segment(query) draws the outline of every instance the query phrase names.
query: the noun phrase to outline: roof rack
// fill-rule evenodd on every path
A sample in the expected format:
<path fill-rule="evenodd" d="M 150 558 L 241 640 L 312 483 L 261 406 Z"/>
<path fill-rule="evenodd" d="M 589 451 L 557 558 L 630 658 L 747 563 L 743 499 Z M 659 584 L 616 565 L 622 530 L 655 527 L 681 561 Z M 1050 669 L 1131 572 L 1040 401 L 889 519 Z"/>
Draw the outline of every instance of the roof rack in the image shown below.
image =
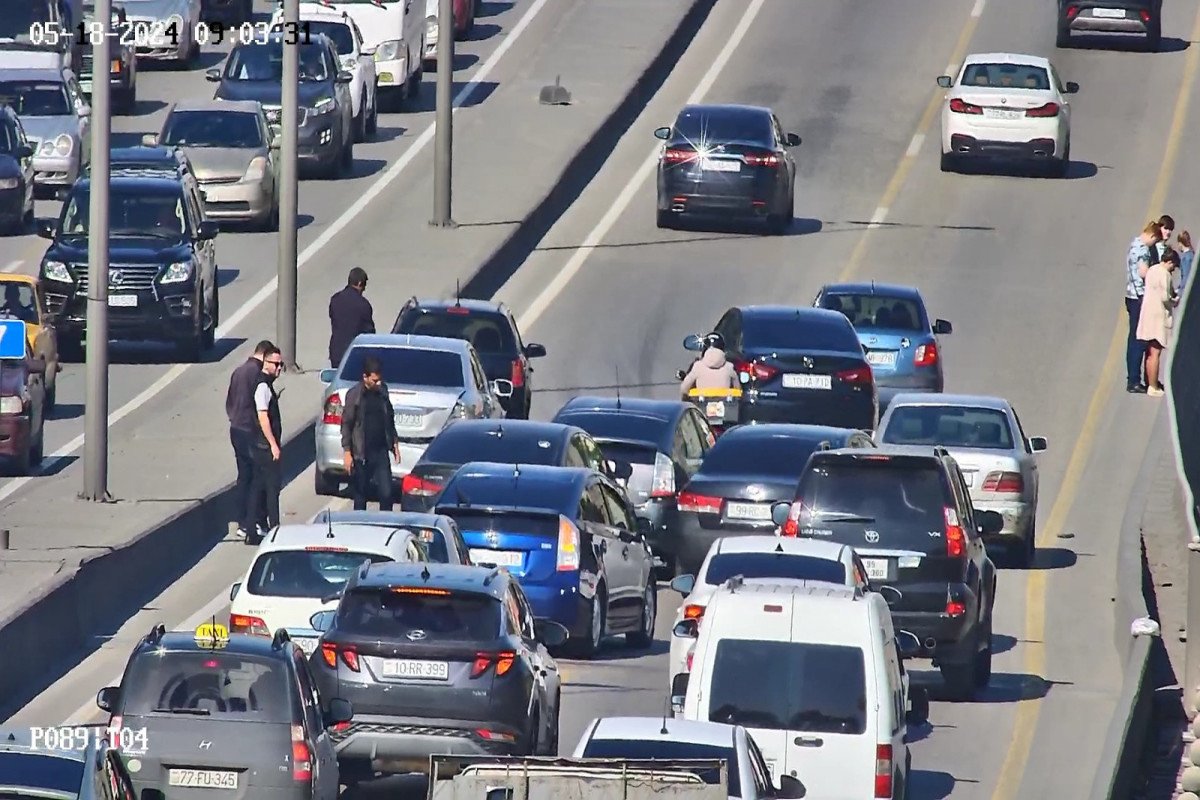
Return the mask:
<path fill-rule="evenodd" d="M 159 623 L 152 627 L 148 634 L 145 636 L 143 641 L 149 644 L 154 644 L 160 642 L 165 635 L 166 631 L 165 624 Z"/>
<path fill-rule="evenodd" d="M 279 628 L 275 633 L 272 640 L 272 650 L 280 650 L 284 644 L 291 641 L 290 636 L 285 628 Z"/>
<path fill-rule="evenodd" d="M 941 445 L 936 445 L 932 448 L 935 455 L 945 457 L 950 455 L 947 448 Z"/>

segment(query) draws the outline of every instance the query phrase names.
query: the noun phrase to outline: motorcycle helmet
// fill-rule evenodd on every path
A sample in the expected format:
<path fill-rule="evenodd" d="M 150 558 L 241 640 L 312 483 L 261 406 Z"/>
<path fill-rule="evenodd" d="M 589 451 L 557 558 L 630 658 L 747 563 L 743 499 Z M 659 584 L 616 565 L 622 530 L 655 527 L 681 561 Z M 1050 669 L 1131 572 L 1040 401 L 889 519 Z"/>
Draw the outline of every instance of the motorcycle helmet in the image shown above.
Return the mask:
<path fill-rule="evenodd" d="M 703 350 L 707 350 L 714 347 L 723 351 L 726 349 L 724 338 L 719 334 L 714 332 L 705 336 L 703 340 Z"/>

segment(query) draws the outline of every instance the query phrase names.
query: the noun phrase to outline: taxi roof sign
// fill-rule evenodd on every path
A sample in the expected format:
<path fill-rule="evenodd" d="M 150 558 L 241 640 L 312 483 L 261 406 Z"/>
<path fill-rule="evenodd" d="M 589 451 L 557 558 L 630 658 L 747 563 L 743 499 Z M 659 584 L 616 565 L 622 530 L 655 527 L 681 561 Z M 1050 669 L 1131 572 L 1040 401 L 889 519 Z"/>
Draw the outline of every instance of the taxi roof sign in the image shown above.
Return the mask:
<path fill-rule="evenodd" d="M 195 630 L 194 637 L 197 644 L 214 648 L 222 647 L 228 644 L 229 640 L 229 633 L 228 629 L 225 625 L 213 622 L 210 622 L 199 625 Z"/>
<path fill-rule="evenodd" d="M 0 317 L 0 359 L 24 359 L 26 352 L 26 323 L 19 319 L 11 319 Z"/>

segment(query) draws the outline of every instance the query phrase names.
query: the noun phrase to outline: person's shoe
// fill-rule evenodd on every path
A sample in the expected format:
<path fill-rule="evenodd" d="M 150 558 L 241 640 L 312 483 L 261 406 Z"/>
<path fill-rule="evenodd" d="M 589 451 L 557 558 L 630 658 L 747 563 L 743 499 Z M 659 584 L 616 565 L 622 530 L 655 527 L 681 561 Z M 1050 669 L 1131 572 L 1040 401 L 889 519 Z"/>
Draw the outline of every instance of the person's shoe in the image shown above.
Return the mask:
<path fill-rule="evenodd" d="M 1157 387 L 1151 387 L 1146 390 L 1147 396 L 1160 397 L 1165 395 L 1164 389 Z"/>
<path fill-rule="evenodd" d="M 1144 384 L 1138 383 L 1139 384 L 1127 385 L 1127 393 L 1139 394 L 1143 394 L 1148 392 L 1147 388 Z"/>

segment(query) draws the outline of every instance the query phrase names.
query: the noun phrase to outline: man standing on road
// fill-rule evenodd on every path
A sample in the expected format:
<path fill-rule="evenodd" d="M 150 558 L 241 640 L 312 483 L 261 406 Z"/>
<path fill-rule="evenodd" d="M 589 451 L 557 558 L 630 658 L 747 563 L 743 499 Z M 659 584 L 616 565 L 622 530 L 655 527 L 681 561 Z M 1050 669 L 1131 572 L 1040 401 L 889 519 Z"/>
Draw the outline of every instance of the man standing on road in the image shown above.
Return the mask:
<path fill-rule="evenodd" d="M 252 457 L 253 461 L 253 479 L 251 485 L 251 495 L 256 511 L 255 518 L 265 515 L 268 531 L 280 525 L 279 499 L 282 486 L 281 451 L 282 426 L 277 393 L 273 386 L 274 382 L 283 369 L 282 351 L 271 345 L 263 354 L 262 369 L 258 377 L 253 397 L 256 414 L 256 426 Z"/>
<path fill-rule="evenodd" d="M 263 363 L 266 352 L 275 346 L 268 339 L 257 344 L 252 355 L 234 370 L 230 379 L 225 406 L 230 428 L 229 433 L 237 470 L 236 495 L 236 519 L 239 537 L 248 538 L 257 531 L 260 535 L 265 531 L 265 518 L 256 517 L 261 504 L 257 498 L 252 501 L 250 491 L 253 473 L 253 448 L 258 427 L 254 396 L 259 377 L 263 372 Z"/>
<path fill-rule="evenodd" d="M 1127 255 L 1126 274 L 1127 281 L 1125 301 L 1129 322 L 1126 357 L 1127 365 L 1127 393 L 1147 393 L 1147 386 L 1144 379 L 1143 364 L 1146 348 L 1145 343 L 1137 339 L 1137 328 L 1141 312 L 1142 299 L 1145 292 L 1145 277 L 1151 264 L 1156 261 L 1156 248 L 1161 236 L 1160 222 L 1151 221 L 1144 228 L 1143 232 L 1131 242 Z"/>
<path fill-rule="evenodd" d="M 378 497 L 380 511 L 391 511 L 393 506 L 390 454 L 395 456 L 396 464 L 400 462 L 399 438 L 394 426 L 394 411 L 386 386 L 382 381 L 380 360 L 374 356 L 364 358 L 361 382 L 347 391 L 342 413 L 341 433 L 345 469 L 350 478 L 353 495 L 353 509 L 366 510 L 368 494 L 373 487 Z"/>
<path fill-rule="evenodd" d="M 368 279 L 365 270 L 356 266 L 349 271 L 347 286 L 332 296 L 329 305 L 329 313 L 331 328 L 329 348 L 330 367 L 338 367 L 343 356 L 353 339 L 359 334 L 375 332 L 372 307 L 364 294 Z"/>

